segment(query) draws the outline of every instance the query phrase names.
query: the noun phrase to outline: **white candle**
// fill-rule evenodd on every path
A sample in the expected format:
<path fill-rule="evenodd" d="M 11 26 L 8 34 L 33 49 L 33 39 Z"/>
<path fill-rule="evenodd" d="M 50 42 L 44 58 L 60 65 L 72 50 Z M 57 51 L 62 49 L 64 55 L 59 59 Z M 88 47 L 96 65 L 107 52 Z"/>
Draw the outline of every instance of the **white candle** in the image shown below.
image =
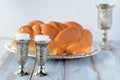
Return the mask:
<path fill-rule="evenodd" d="M 37 41 L 44 41 L 49 42 L 50 40 L 49 36 L 47 35 L 35 35 L 35 36 L 34 40 Z"/>
<path fill-rule="evenodd" d="M 19 33 L 15 35 L 15 40 L 29 40 L 30 38 L 30 34 L 24 33 Z"/>

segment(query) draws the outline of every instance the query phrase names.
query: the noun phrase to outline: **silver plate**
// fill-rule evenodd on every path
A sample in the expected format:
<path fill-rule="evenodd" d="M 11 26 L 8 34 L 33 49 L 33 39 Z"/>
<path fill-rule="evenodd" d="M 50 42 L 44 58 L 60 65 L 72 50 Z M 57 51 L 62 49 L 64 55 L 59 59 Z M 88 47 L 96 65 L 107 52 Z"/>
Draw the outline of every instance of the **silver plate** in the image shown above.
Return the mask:
<path fill-rule="evenodd" d="M 48 55 L 48 58 L 51 59 L 68 59 L 81 58 L 85 57 L 92 56 L 100 52 L 101 50 L 99 46 L 97 45 L 99 44 L 94 43 L 93 44 L 89 52 L 85 53 L 82 53 L 74 55 L 70 55 L 58 56 L 52 56 Z M 12 47 L 10 43 L 6 43 L 4 46 L 7 50 L 13 53 L 17 53 L 16 52 Z M 35 57 L 34 53 L 33 55 L 29 54 L 28 54 L 28 56 L 33 57 Z"/>

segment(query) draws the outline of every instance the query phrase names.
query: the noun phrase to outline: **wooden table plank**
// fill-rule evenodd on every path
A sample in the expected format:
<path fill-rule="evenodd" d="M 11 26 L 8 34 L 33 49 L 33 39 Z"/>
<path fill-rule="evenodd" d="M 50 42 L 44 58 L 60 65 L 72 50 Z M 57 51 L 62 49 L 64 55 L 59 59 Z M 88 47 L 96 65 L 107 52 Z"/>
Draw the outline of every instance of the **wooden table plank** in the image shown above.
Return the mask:
<path fill-rule="evenodd" d="M 56 60 L 48 59 L 47 62 L 44 67 L 45 71 L 49 74 L 47 76 L 43 77 L 39 77 L 34 75 L 32 79 L 33 80 L 64 80 L 64 60 Z M 37 64 L 34 72 L 34 73 L 38 70 L 38 66 Z"/>
<path fill-rule="evenodd" d="M 47 60 L 47 61 L 44 67 L 45 67 L 45 69 L 48 73 L 48 75 L 44 77 L 39 77 L 34 75 L 32 78 L 32 80 L 120 80 L 120 43 L 119 41 L 117 42 L 111 42 L 110 44 L 113 48 L 112 50 L 108 50 L 102 51 L 99 53 L 91 57 L 88 57 L 79 59 L 61 60 L 50 60 L 52 59 Z M 7 52 L 3 46 L 6 42 L 9 42 L 9 40 L 3 40 L 1 41 L 0 42 L 0 56 L 0 80 L 29 80 L 30 76 L 24 76 L 22 77 L 14 75 L 13 73 L 18 70 L 18 68 L 19 64 L 17 63 L 16 54 L 11 53 Z M 36 58 L 29 57 L 26 64 L 26 67 L 30 73 L 31 73 L 35 59 Z M 36 70 L 37 72 L 38 66 L 39 65 L 36 65 L 34 73 Z"/>
<path fill-rule="evenodd" d="M 116 59 L 111 51 L 105 50 L 107 51 L 101 51 L 100 54 L 95 55 L 93 58 L 94 62 L 95 62 L 96 68 L 99 74 L 100 78 L 100 80 L 120 80 L 120 65 L 118 64 Z"/>
<path fill-rule="evenodd" d="M 7 58 L 9 54 L 8 55 L 9 52 L 5 50 L 4 45 L 6 43 L 10 41 L 8 40 L 4 39 L 6 40 L 0 40 L 0 67 L 1 67 L 3 63 L 4 65 L 4 62 Z"/>
<path fill-rule="evenodd" d="M 66 74 L 65 79 L 66 80 L 98 80 L 97 74 L 98 73 L 94 71 L 92 62 L 91 61 L 90 57 L 88 57 L 79 59 L 66 60 L 65 65 L 65 76 Z"/>
<path fill-rule="evenodd" d="M 29 76 L 22 76 L 22 77 L 14 75 L 14 72 L 18 70 L 18 66 L 19 66 L 17 62 L 16 56 L 17 55 L 12 53 L 10 54 L 9 55 L 6 62 L 4 62 L 6 63 L 2 65 L 0 72 L 0 76 L 2 80 L 9 80 L 7 79 L 12 80 L 28 80 L 29 78 Z M 62 76 L 65 74 L 62 74 L 62 75 L 60 73 L 62 73 L 64 68 L 60 67 L 63 66 L 63 61 L 62 60 L 58 61 L 60 60 L 48 60 L 48 64 L 45 65 L 45 70 L 49 73 L 48 76 L 44 77 L 40 78 L 42 77 L 36 77 L 35 75 L 33 80 L 40 80 L 38 79 L 42 80 L 40 79 L 45 80 L 47 79 L 48 80 L 50 79 L 53 80 L 59 79 L 57 80 L 63 80 L 60 78 L 64 78 Z M 27 68 L 29 72 L 30 70 L 30 74 L 32 69 L 33 69 L 34 59 L 36 58 L 29 58 L 26 64 L 26 68 Z M 35 71 L 37 71 L 38 67 L 37 69 L 38 66 L 37 65 Z M 62 70 L 60 71 L 59 70 L 60 68 Z M 56 67 L 55 65 L 56 63 Z M 60 72 L 56 72 L 58 71 Z M 60 74 L 59 76 L 58 74 L 59 74 Z"/>
<path fill-rule="evenodd" d="M 13 74 L 14 72 L 18 70 L 18 66 L 19 66 L 17 62 L 16 55 L 17 54 L 10 53 L 9 55 L 8 50 L 7 52 L 3 46 L 1 48 L 0 46 L 1 51 L 3 51 L 1 54 L 3 55 L 0 59 L 5 58 L 2 60 L 0 60 L 1 62 L 0 77 L 2 77 L 3 80 L 9 80 L 7 79 L 14 80 L 25 80 L 29 79 L 30 76 L 28 76 L 20 77 Z M 45 69 L 48 73 L 49 74 L 45 77 L 41 77 L 43 78 L 39 77 L 33 76 L 33 80 L 37 80 L 35 79 L 40 80 L 38 79 L 42 80 L 40 79 L 45 80 L 43 79 L 47 80 L 45 79 L 50 80 L 57 80 L 55 79 L 59 80 L 63 80 L 64 78 L 64 60 L 51 60 L 49 59 L 45 65 Z M 30 72 L 31 73 L 33 66 L 35 60 L 34 59 L 36 58 L 29 58 L 26 64 L 27 67 Z M 4 45 L 6 43 L 10 41 L 8 40 L 6 41 L 2 40 L 2 42 L 0 44 Z M 37 65 L 35 71 L 39 68 L 38 67 Z"/>
<path fill-rule="evenodd" d="M 7 58 L 6 62 L 1 66 L 0 73 L 0 78 L 3 80 L 9 80 L 7 79 L 12 80 L 28 80 L 29 78 L 29 76 L 24 76 L 20 77 L 22 76 L 17 76 L 14 74 L 18 69 L 19 64 L 17 62 L 16 54 L 10 53 L 8 57 Z M 34 58 L 28 58 L 28 60 L 25 66 L 26 66 L 26 68 L 29 72 L 30 73 L 31 73 L 33 66 L 34 62 Z"/>
<path fill-rule="evenodd" d="M 113 49 L 112 50 L 112 51 L 115 56 L 117 60 L 118 58 L 119 63 L 120 61 L 120 41 L 118 41 L 110 43 L 110 47 L 111 45 Z"/>

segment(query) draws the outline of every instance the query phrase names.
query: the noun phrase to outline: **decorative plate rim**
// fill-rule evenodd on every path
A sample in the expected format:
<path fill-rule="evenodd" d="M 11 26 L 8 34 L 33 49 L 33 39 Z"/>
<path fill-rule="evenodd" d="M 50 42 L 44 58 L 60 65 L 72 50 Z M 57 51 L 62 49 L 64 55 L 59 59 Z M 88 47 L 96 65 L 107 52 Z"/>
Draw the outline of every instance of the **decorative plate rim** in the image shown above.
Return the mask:
<path fill-rule="evenodd" d="M 81 58 L 85 57 L 92 56 L 100 52 L 101 50 L 101 49 L 97 43 L 93 42 L 92 46 L 90 50 L 91 51 L 89 51 L 85 53 L 73 55 L 68 55 L 58 56 L 54 56 L 48 55 L 48 59 L 68 59 Z M 11 43 L 5 43 L 4 47 L 9 51 L 13 53 L 15 53 L 17 52 L 13 49 L 12 48 Z M 35 56 L 34 54 L 28 54 L 28 56 L 32 57 L 36 57 Z"/>

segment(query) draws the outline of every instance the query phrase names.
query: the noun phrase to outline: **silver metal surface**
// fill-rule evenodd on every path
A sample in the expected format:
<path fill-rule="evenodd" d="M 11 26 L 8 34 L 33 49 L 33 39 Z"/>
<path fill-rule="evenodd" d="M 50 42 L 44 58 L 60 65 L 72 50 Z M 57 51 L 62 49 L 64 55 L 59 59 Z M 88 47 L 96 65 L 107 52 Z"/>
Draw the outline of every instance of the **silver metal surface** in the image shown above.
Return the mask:
<path fill-rule="evenodd" d="M 41 76 L 39 77 L 46 76 L 47 74 L 43 69 L 43 65 L 44 67 L 46 60 L 47 62 L 47 53 L 48 55 L 47 47 L 49 42 L 43 41 L 35 41 L 36 45 L 36 57 L 37 63 L 39 67 L 38 72 L 37 70 L 36 75 Z"/>
<path fill-rule="evenodd" d="M 20 70 L 16 71 L 15 74 L 20 76 L 29 75 L 28 72 L 27 72 L 23 70 L 24 68 L 24 66 L 22 64 L 20 67 Z"/>
<path fill-rule="evenodd" d="M 70 55 L 58 56 L 53 56 L 49 55 L 47 56 L 49 60 L 50 59 L 68 59 L 81 58 L 85 57 L 92 56 L 100 52 L 101 50 L 100 46 L 96 43 L 94 41 L 93 43 L 90 50 L 86 53 L 82 53 L 74 55 Z M 13 53 L 16 53 L 16 51 L 11 45 L 11 43 L 6 43 L 4 46 L 7 50 Z M 36 57 L 35 54 L 36 53 L 30 54 L 28 52 L 28 56 L 32 57 Z"/>
<path fill-rule="evenodd" d="M 46 76 L 48 73 L 43 70 L 43 66 L 39 66 L 39 68 L 37 72 L 34 74 L 37 75 L 40 77 Z"/>
<path fill-rule="evenodd" d="M 103 49 L 108 49 L 109 45 L 108 47 L 107 38 L 107 30 L 111 28 L 112 24 L 112 12 L 114 5 L 112 4 L 99 4 L 97 5 L 98 13 L 98 25 L 100 29 L 101 29 L 103 33 L 102 38 L 103 41 L 101 47 Z"/>
<path fill-rule="evenodd" d="M 25 71 L 24 70 L 24 66 L 27 60 L 28 56 L 28 46 L 29 40 L 15 40 L 15 41 L 17 45 L 17 52 L 16 50 L 17 56 L 17 60 L 20 65 L 20 70 L 19 70 L 16 72 L 14 73 L 21 76 L 27 75 L 29 74 Z"/>

